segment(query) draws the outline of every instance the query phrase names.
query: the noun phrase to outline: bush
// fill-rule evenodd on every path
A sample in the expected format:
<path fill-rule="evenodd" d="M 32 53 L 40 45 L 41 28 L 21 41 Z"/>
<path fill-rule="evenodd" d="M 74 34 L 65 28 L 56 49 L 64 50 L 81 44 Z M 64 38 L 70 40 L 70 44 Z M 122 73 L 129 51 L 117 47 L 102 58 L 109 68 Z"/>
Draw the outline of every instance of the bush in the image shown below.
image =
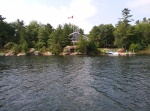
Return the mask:
<path fill-rule="evenodd" d="M 17 53 L 21 52 L 21 47 L 22 46 L 15 44 L 13 48 L 13 51 Z"/>
<path fill-rule="evenodd" d="M 63 50 L 59 43 L 55 44 L 53 44 L 53 45 L 49 47 L 51 48 L 49 48 L 52 53 L 53 54 L 57 55 L 61 53 Z"/>
<path fill-rule="evenodd" d="M 150 49 L 150 45 L 148 45 L 148 49 Z"/>
<path fill-rule="evenodd" d="M 46 47 L 44 46 L 38 50 L 42 53 L 46 51 Z"/>
<path fill-rule="evenodd" d="M 93 41 L 89 41 L 87 45 L 87 53 L 90 54 L 98 54 L 99 53 L 98 48 L 95 42 Z"/>
<path fill-rule="evenodd" d="M 132 43 L 129 48 L 130 52 L 131 51 L 135 50 L 133 51 L 139 51 L 143 49 L 142 45 L 138 43 L 139 44 Z"/>
<path fill-rule="evenodd" d="M 38 49 L 38 50 L 44 47 L 45 45 L 45 43 L 43 42 L 38 42 L 36 46 Z"/>
<path fill-rule="evenodd" d="M 26 52 L 28 49 L 28 45 L 26 41 L 24 41 L 21 46 L 21 50 L 22 52 Z"/>
<path fill-rule="evenodd" d="M 3 47 L 6 49 L 12 49 L 13 48 L 15 44 L 13 42 L 9 42 Z"/>
<path fill-rule="evenodd" d="M 80 35 L 79 40 L 77 43 L 77 51 L 82 53 L 85 54 L 87 53 L 87 44 L 88 42 L 81 36 Z"/>

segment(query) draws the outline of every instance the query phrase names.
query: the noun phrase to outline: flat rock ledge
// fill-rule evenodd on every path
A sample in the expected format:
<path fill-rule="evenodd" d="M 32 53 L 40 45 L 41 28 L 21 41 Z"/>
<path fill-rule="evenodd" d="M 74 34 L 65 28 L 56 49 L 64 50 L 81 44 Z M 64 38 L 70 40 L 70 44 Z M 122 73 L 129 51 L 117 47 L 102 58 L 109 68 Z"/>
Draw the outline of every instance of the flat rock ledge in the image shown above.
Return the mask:
<path fill-rule="evenodd" d="M 14 52 L 10 51 L 8 52 L 7 52 L 3 55 L 8 56 L 14 56 L 16 54 Z"/>
<path fill-rule="evenodd" d="M 28 54 L 24 53 L 18 53 L 17 56 L 26 56 Z"/>
<path fill-rule="evenodd" d="M 54 55 L 50 52 L 48 51 L 41 54 L 44 56 L 49 56 Z"/>

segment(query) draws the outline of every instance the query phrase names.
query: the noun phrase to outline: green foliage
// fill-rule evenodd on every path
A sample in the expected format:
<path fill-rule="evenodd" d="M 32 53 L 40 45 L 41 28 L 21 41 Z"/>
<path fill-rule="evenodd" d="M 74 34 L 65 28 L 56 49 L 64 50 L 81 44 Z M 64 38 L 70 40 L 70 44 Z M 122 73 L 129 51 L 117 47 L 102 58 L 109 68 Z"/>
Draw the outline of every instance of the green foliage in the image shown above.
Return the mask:
<path fill-rule="evenodd" d="M 22 52 L 27 52 L 28 48 L 28 45 L 26 41 L 25 41 L 20 45 L 21 49 Z"/>
<path fill-rule="evenodd" d="M 95 42 L 91 40 L 89 41 L 88 41 L 82 36 L 80 36 L 78 42 L 76 43 L 77 45 L 76 44 L 77 48 L 76 50 L 81 53 L 84 54 L 93 55 L 94 54 L 98 54 L 99 53 L 98 48 Z"/>
<path fill-rule="evenodd" d="M 48 48 L 54 54 L 58 54 L 62 52 L 64 47 L 68 45 L 72 45 L 71 38 L 71 36 L 69 36 L 75 29 L 79 29 L 79 31 L 82 35 L 84 34 L 84 30 L 79 28 L 80 27 L 71 24 L 57 25 L 59 26 L 55 29 L 49 24 L 44 25 L 37 22 L 38 21 L 33 21 L 28 24 L 30 25 L 25 26 L 24 21 L 22 20 L 17 19 L 16 21 L 12 23 L 8 23 L 4 21 L 5 18 L 0 15 L 0 49 L 5 48 L 14 50 L 16 53 L 21 52 L 25 52 L 30 48 L 37 48 L 40 52 L 44 52 Z M 150 20 L 145 17 L 144 17 L 142 21 L 138 20 L 136 21 L 136 25 L 132 25 L 128 24 L 133 20 L 131 18 L 132 16 L 129 9 L 125 8 L 122 11 L 122 18 L 120 18 L 118 23 L 115 27 L 111 24 L 102 24 L 93 27 L 88 36 L 89 36 L 89 41 L 87 41 L 82 37 L 81 36 L 78 43 L 76 43 L 78 51 L 84 54 L 94 54 L 98 52 L 96 48 L 106 48 L 115 47 L 128 49 L 138 51 L 150 47 Z"/>
<path fill-rule="evenodd" d="M 39 49 L 43 47 L 45 47 L 45 42 L 38 42 L 36 45 L 37 49 Z"/>
<path fill-rule="evenodd" d="M 9 42 L 3 47 L 6 49 L 12 49 L 13 48 L 15 44 L 13 42 Z"/>
<path fill-rule="evenodd" d="M 87 44 L 87 54 L 98 54 L 99 53 L 98 48 L 95 42 L 91 40 L 92 41 L 88 41 Z"/>
<path fill-rule="evenodd" d="M 124 24 L 120 22 L 116 28 L 116 30 L 114 32 L 115 39 L 114 44 L 115 46 L 123 48 L 121 47 L 124 47 L 125 49 L 126 45 L 127 33 L 127 29 L 126 31 L 125 26 Z"/>
<path fill-rule="evenodd" d="M 132 35 L 133 32 L 130 30 L 131 26 L 129 23 L 130 22 L 133 20 L 129 18 L 133 16 L 131 15 L 130 14 L 130 10 L 128 8 L 124 8 L 122 11 L 122 14 L 123 18 L 119 18 L 123 21 L 119 21 L 118 25 L 117 26 L 115 31 L 114 32 L 115 39 L 114 44 L 115 45 L 118 47 L 121 47 L 127 49 L 129 44 L 129 36 Z"/>
<path fill-rule="evenodd" d="M 0 21 L 2 21 L 6 19 L 7 18 L 2 17 L 2 15 L 0 15 Z"/>
<path fill-rule="evenodd" d="M 16 53 L 22 52 L 21 51 L 21 46 L 16 44 L 14 44 L 14 46 L 12 50 Z"/>
<path fill-rule="evenodd" d="M 142 44 L 138 44 L 132 43 L 129 48 L 130 51 L 139 51 L 143 49 L 141 45 Z"/>
<path fill-rule="evenodd" d="M 77 44 L 77 51 L 83 54 L 86 54 L 87 52 L 87 47 L 88 43 L 87 42 L 84 38 L 85 37 L 80 36 Z"/>
<path fill-rule="evenodd" d="M 71 24 L 64 24 L 61 37 L 60 40 L 62 48 L 63 48 L 68 45 L 71 45 L 72 44 L 70 36 L 68 36 L 71 32 L 72 34 L 72 29 L 73 31 L 72 26 Z"/>
<path fill-rule="evenodd" d="M 106 47 L 113 46 L 114 38 L 113 32 L 115 29 L 112 24 L 108 24 L 106 25 L 102 24 L 98 26 L 94 26 L 92 30 L 92 32 L 91 30 L 89 37 L 90 35 L 90 40 L 94 41 L 98 47 Z"/>
<path fill-rule="evenodd" d="M 41 47 L 43 48 L 37 49 L 42 53 L 46 51 L 46 47 L 45 46 Z"/>
<path fill-rule="evenodd" d="M 138 43 L 137 45 L 136 43 L 136 47 L 135 51 L 139 51 L 143 49 L 142 45 Z"/>
<path fill-rule="evenodd" d="M 4 47 L 4 45 L 8 43 L 8 42 L 12 42 L 13 37 L 14 33 L 14 29 L 11 25 L 6 22 L 5 22 L 2 20 L 0 20 L 0 49 Z"/>
<path fill-rule="evenodd" d="M 99 46 L 100 48 L 100 39 L 99 28 L 96 26 L 94 26 L 92 30 L 90 32 L 89 36 L 90 40 L 94 41 L 98 48 Z"/>
<path fill-rule="evenodd" d="M 50 52 L 51 50 L 52 54 L 59 55 L 62 51 L 63 50 L 59 43 L 55 44 L 50 47 Z"/>
<path fill-rule="evenodd" d="M 114 34 L 113 36 L 114 26 L 113 28 L 112 24 L 105 25 L 101 24 L 103 25 L 99 25 L 100 35 L 100 47 L 105 47 L 112 46 L 112 45 L 114 41 Z"/>
<path fill-rule="evenodd" d="M 13 42 L 19 44 L 21 44 L 19 43 L 25 40 L 25 30 L 24 21 L 22 20 L 17 19 L 15 22 L 11 23 L 12 27 L 14 27 L 15 33 L 13 37 Z"/>
<path fill-rule="evenodd" d="M 49 43 L 49 48 L 52 53 L 57 55 L 61 52 L 62 52 L 63 49 L 61 45 L 62 40 L 61 42 L 62 31 L 62 27 L 60 24 L 54 32 L 51 32 L 53 33 L 49 36 L 48 45 Z"/>
<path fill-rule="evenodd" d="M 70 36 L 68 36 L 71 32 L 72 34 L 72 25 L 68 24 L 70 25 L 67 24 L 64 24 L 64 26 L 60 25 L 56 28 L 56 30 L 51 33 L 48 40 L 48 43 L 50 51 L 52 51 L 53 54 L 58 54 L 63 51 L 63 48 L 68 45 L 69 45 L 73 44 L 71 43 L 71 39 Z"/>
<path fill-rule="evenodd" d="M 47 47 L 48 42 L 47 42 L 49 38 L 49 34 L 50 34 L 48 27 L 45 25 L 41 25 L 43 26 L 39 27 L 38 34 L 37 39 L 38 37 L 38 47 L 43 47 L 43 46 Z"/>
<path fill-rule="evenodd" d="M 129 48 L 130 51 L 132 51 L 136 49 L 137 45 L 138 44 L 132 43 Z"/>
<path fill-rule="evenodd" d="M 31 48 L 35 48 L 36 46 L 37 41 L 38 43 L 38 33 L 40 26 L 37 22 L 38 21 L 34 21 L 30 22 L 30 23 L 26 28 L 26 40 L 28 44 L 28 47 Z"/>
<path fill-rule="evenodd" d="M 130 15 L 130 10 L 128 8 L 124 8 L 122 11 L 122 16 L 124 17 L 119 19 L 122 20 L 122 21 L 125 25 L 126 27 L 130 24 L 128 23 L 134 20 L 129 18 L 133 16 L 134 15 Z"/>
<path fill-rule="evenodd" d="M 142 48 L 141 49 L 148 47 L 149 44 L 150 46 L 150 29 L 149 31 L 150 27 L 150 19 L 143 18 L 143 21 L 139 21 L 139 23 L 134 26 L 134 31 L 133 29 L 134 33 L 134 40 L 131 41 L 135 42 L 133 43 L 140 44 Z"/>

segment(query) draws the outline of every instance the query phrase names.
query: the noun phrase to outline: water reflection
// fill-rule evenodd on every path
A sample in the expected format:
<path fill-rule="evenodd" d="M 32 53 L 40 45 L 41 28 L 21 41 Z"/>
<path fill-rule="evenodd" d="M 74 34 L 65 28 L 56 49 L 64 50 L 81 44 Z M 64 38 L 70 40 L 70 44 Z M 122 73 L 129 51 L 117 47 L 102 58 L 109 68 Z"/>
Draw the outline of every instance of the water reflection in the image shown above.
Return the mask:
<path fill-rule="evenodd" d="M 70 70 L 69 79 L 67 75 L 67 80 L 64 81 L 68 81 L 69 80 L 70 82 L 66 84 L 66 88 L 67 90 L 65 94 L 65 97 L 67 97 L 65 101 L 61 103 L 65 103 L 60 106 L 62 107 L 58 109 L 62 109 L 67 110 L 67 108 L 71 108 L 73 110 L 91 110 L 93 109 L 95 105 L 94 98 L 93 99 L 94 95 L 96 98 L 97 93 L 94 88 L 91 87 L 91 83 L 93 80 L 92 76 L 90 75 L 90 71 L 92 68 L 91 64 L 92 62 L 90 58 L 87 57 L 82 60 L 78 61 L 72 61 L 70 65 L 75 64 L 81 64 L 77 66 L 79 67 L 73 66 L 73 69 Z M 68 102 L 68 104 L 67 105 L 66 102 L 67 100 Z M 65 77 L 64 79 L 66 79 Z M 76 63 L 77 62 L 79 63 Z"/>
<path fill-rule="evenodd" d="M 4 63 L 6 62 L 2 60 L 4 60 L 4 58 L 2 57 L 0 57 L 0 72 L 1 74 L 3 70 L 8 70 L 9 69 L 9 65 Z"/>
<path fill-rule="evenodd" d="M 142 111 L 140 110 L 148 111 L 150 108 L 150 74 L 149 63 L 150 61 L 149 56 L 137 56 L 128 58 L 124 57 L 113 57 L 97 56 L 93 57 L 75 56 L 59 56 L 45 57 L 39 56 L 37 57 L 4 57 L 2 60 L 0 57 L 0 66 L 5 67 L 0 69 L 0 110 L 5 111 L 24 111 L 28 110 L 45 111 L 94 111 L 127 111 Z"/>

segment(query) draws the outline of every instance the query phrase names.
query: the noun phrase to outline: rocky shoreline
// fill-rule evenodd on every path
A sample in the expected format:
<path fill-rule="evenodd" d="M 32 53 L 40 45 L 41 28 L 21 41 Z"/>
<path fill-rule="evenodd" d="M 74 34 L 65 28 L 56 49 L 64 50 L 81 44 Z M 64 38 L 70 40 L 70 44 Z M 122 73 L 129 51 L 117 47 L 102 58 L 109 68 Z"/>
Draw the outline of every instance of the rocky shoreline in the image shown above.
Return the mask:
<path fill-rule="evenodd" d="M 53 53 L 49 51 L 41 52 L 37 50 L 34 48 L 30 48 L 29 51 L 25 52 L 16 53 L 16 52 L 9 50 L 5 51 L 1 51 L 0 54 L 0 56 L 52 56 L 56 54 L 53 54 Z M 76 55 L 86 55 L 88 54 L 84 54 L 76 51 L 76 46 L 66 46 L 63 51 L 64 52 L 62 52 L 58 55 L 73 55 L 71 56 Z M 150 54 L 150 50 L 144 50 L 142 51 L 136 52 L 136 54 Z M 104 51 L 107 49 L 102 49 L 104 50 L 100 50 L 100 53 L 96 55 L 108 55 L 108 53 L 105 53 L 108 51 Z"/>
<path fill-rule="evenodd" d="M 17 53 L 15 52 L 10 50 L 6 51 L 2 51 L 4 52 L 0 53 L 0 56 L 51 56 L 56 54 L 51 54 L 53 53 L 49 51 L 41 52 L 37 50 L 34 49 L 36 48 L 32 48 L 27 52 L 26 53 L 24 52 Z M 67 52 L 66 49 L 64 49 L 64 51 L 58 55 L 84 55 L 86 54 L 82 54 L 78 52 L 72 51 L 71 52 L 69 48 L 69 52 L 67 48 Z"/>
<path fill-rule="evenodd" d="M 25 52 L 17 53 L 17 54 L 11 51 L 10 51 L 6 53 L 0 53 L 0 56 L 51 56 L 55 54 L 52 54 L 52 53 L 48 51 L 43 53 L 38 52 L 40 51 L 36 51 L 33 53 L 23 53 Z M 84 55 L 86 54 L 82 54 L 78 52 L 70 53 L 63 53 L 63 52 L 58 55 Z"/>
<path fill-rule="evenodd" d="M 10 50 L 0 53 L 0 56 L 31 56 L 29 55 L 34 56 L 40 56 L 38 55 L 51 56 L 52 54 L 52 53 L 48 51 L 43 52 L 45 53 L 41 53 L 41 52 L 36 50 L 33 48 L 32 48 L 27 52 L 23 52 L 17 53 L 13 51 Z"/>

